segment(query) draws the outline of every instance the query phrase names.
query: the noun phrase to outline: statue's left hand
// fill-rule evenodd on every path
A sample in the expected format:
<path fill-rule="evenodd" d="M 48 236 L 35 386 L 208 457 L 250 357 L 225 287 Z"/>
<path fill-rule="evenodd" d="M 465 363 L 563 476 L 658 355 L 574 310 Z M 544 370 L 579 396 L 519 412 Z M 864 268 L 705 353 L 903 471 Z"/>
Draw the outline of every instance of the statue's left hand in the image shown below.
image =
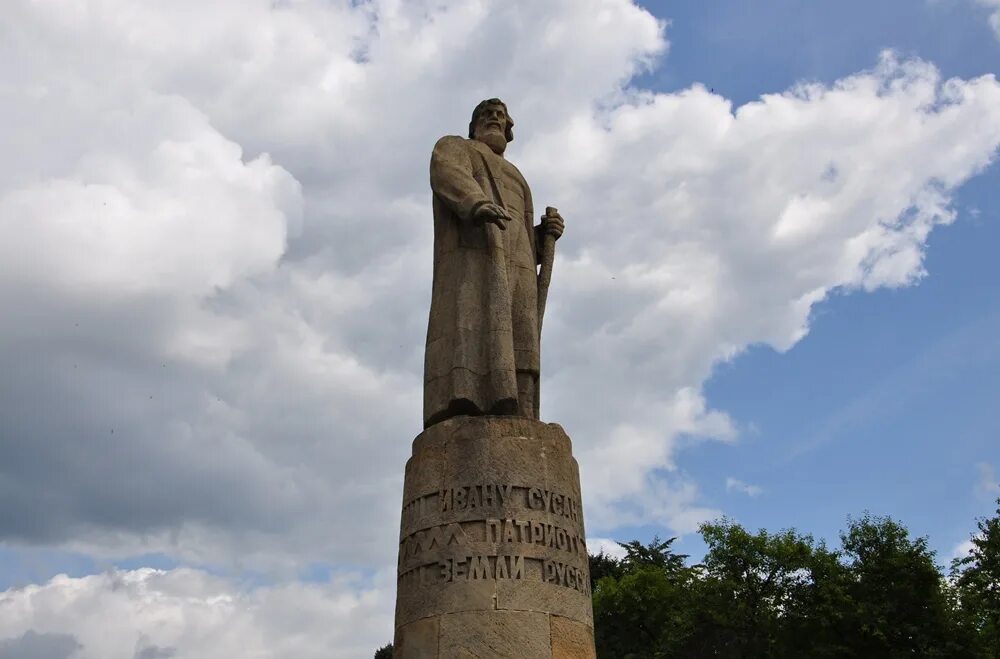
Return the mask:
<path fill-rule="evenodd" d="M 563 219 L 557 211 L 548 213 L 541 218 L 541 224 L 542 232 L 546 235 L 551 235 L 555 239 L 559 239 L 563 233 L 565 228 L 565 224 Z"/>

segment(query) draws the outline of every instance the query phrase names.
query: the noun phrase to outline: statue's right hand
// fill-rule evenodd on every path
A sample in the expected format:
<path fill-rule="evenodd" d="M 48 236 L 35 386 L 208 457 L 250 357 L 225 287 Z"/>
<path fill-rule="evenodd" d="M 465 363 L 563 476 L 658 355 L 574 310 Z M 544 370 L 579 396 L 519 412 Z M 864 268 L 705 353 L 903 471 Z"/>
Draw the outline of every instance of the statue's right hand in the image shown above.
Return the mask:
<path fill-rule="evenodd" d="M 503 207 L 491 202 L 487 202 L 479 206 L 473 215 L 473 219 L 485 223 L 491 223 L 496 225 L 500 230 L 506 230 L 506 222 L 512 221 L 511 217 Z"/>

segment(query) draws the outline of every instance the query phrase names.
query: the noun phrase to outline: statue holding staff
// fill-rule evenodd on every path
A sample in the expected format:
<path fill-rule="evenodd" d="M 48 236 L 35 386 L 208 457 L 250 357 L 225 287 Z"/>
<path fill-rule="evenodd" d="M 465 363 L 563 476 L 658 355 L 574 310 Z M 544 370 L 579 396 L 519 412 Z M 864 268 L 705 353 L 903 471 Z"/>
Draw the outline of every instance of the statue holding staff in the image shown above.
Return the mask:
<path fill-rule="evenodd" d="M 482 101 L 473 112 L 468 139 L 446 135 L 435 144 L 430 165 L 434 221 L 434 259 L 432 297 L 425 356 L 424 393 L 424 427 L 457 415 L 516 415 L 537 420 L 539 411 L 540 331 L 555 244 L 564 231 L 564 222 L 555 208 L 548 208 L 539 225 L 534 225 L 534 211 L 529 186 L 517 168 L 503 157 L 507 144 L 513 140 L 513 122 L 503 102 L 496 98 Z"/>

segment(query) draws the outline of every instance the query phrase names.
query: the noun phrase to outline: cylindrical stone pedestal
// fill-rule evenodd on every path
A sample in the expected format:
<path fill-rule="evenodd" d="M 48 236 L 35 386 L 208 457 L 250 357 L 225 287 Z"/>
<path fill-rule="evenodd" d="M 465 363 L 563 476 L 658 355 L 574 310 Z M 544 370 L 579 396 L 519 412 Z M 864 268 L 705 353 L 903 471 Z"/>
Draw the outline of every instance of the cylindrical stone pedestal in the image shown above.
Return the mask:
<path fill-rule="evenodd" d="M 420 434 L 413 442 L 413 453 L 406 466 L 399 551 L 394 650 L 395 659 L 517 658 L 522 659 L 591 659 L 595 658 L 591 596 L 577 461 L 572 457 L 570 440 L 559 425 L 514 417 L 464 416 L 440 422 Z"/>

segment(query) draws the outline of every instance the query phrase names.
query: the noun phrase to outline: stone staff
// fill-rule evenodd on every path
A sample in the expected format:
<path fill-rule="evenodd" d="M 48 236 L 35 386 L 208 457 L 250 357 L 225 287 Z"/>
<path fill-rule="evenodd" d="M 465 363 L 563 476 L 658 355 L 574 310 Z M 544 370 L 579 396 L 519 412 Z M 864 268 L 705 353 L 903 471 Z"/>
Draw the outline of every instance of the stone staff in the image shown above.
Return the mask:
<path fill-rule="evenodd" d="M 554 261 L 555 243 L 555 237 L 550 234 L 545 234 L 543 244 L 541 262 L 538 283 L 537 305 L 538 331 L 540 337 L 547 296 L 551 280 L 552 270 Z M 553 207 L 546 207 L 545 217 L 559 214 L 557 209 Z"/>

